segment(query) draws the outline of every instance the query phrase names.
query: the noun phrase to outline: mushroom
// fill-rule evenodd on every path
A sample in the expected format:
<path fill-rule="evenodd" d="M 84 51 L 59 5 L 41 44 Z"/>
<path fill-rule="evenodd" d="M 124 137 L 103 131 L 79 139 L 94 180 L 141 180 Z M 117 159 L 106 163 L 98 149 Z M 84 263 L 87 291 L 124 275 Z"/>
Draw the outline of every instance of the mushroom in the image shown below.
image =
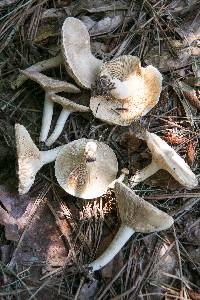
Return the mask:
<path fill-rule="evenodd" d="M 36 174 L 42 166 L 55 160 L 59 152 L 63 146 L 58 147 L 54 149 L 47 151 L 40 151 L 34 143 L 25 127 L 19 124 L 16 124 L 15 127 L 16 144 L 18 159 L 18 165 L 19 185 L 18 189 L 20 194 L 24 194 L 28 192 L 34 182 Z"/>
<path fill-rule="evenodd" d="M 116 181 L 115 188 L 115 193 L 117 201 L 119 213 L 121 220 L 121 225 L 116 235 L 111 243 L 102 255 L 94 261 L 87 266 L 93 272 L 99 270 L 112 260 L 114 257 L 121 249 L 124 245 L 135 232 L 147 233 L 156 232 L 167 229 L 173 224 L 173 218 L 164 212 L 160 210 L 138 196 L 130 189 L 122 183 Z"/>
<path fill-rule="evenodd" d="M 37 63 L 29 67 L 24 71 L 36 71 L 41 72 L 52 68 L 57 67 L 63 63 L 66 67 L 67 71 L 72 78 L 77 82 L 77 84 L 84 88 L 89 89 L 91 88 L 91 86 L 95 81 L 101 65 L 102 61 L 94 57 L 91 52 L 90 41 L 90 37 L 87 29 L 83 22 L 78 19 L 72 17 L 68 17 L 65 21 L 62 27 L 62 31 L 61 35 L 62 41 L 62 55 L 60 54 L 54 57 Z M 20 74 L 17 78 L 12 84 L 12 88 L 15 89 L 21 86 L 27 79 L 26 74 Z"/>
<path fill-rule="evenodd" d="M 57 67 L 62 64 L 63 64 L 63 59 L 61 54 L 46 60 L 41 61 L 31 66 L 24 70 L 24 71 L 33 72 L 31 71 L 39 72 L 47 70 L 52 68 Z M 26 73 L 22 73 L 21 71 L 21 73 L 17 78 L 11 85 L 12 89 L 16 89 L 20 87 L 28 78 L 26 75 Z"/>
<path fill-rule="evenodd" d="M 58 182 L 63 189 L 68 193 L 74 196 L 86 199 L 92 199 L 103 195 L 116 177 L 118 169 L 118 164 L 117 159 L 112 149 L 107 145 L 101 142 L 95 140 L 82 138 L 83 139 L 76 140 L 63 147 L 56 159 L 55 166 L 55 174 Z"/>
<path fill-rule="evenodd" d="M 77 104 L 74 102 L 54 94 L 58 92 L 79 93 L 80 89 L 73 85 L 67 82 L 53 79 L 45 75 L 38 72 L 30 71 L 20 71 L 32 80 L 38 83 L 45 91 L 45 97 L 43 113 L 41 132 L 39 137 L 40 142 L 46 142 L 46 146 L 51 146 L 56 140 L 60 135 L 64 127 L 66 121 L 70 113 L 77 111 L 82 112 L 87 112 L 91 110 L 87 107 L 82 105 Z M 54 102 L 61 104 L 63 108 L 57 121 L 56 127 L 49 138 L 47 139 L 51 124 L 53 112 L 53 108 Z"/>
<path fill-rule="evenodd" d="M 90 112 L 90 108 L 82 105 L 80 105 L 63 97 L 53 94 L 52 93 L 49 97 L 49 99 L 52 103 L 55 102 L 61 105 L 62 105 L 63 108 L 60 114 L 53 132 L 52 133 L 45 143 L 47 146 L 51 146 L 56 140 L 60 135 L 64 127 L 66 121 L 71 113 L 76 112 Z"/>
<path fill-rule="evenodd" d="M 173 148 L 168 145 L 165 141 L 155 134 L 143 129 L 140 132 L 139 128 L 136 134 L 140 138 L 145 140 L 150 151 L 152 155 L 152 162 L 146 167 L 139 171 L 133 176 L 130 179 L 131 188 L 143 181 L 155 173 L 160 169 L 163 169 L 170 173 L 174 178 L 178 182 L 185 187 L 189 188 L 193 188 L 198 185 L 198 181 L 195 175 L 190 168 L 186 162 L 177 154 Z"/>
<path fill-rule="evenodd" d="M 149 112 L 158 102 L 162 85 L 162 75 L 156 68 L 150 65 L 145 68 L 141 67 L 139 58 L 131 55 L 125 55 L 108 62 L 103 63 L 101 69 L 100 73 L 93 90 L 93 95 L 90 100 L 90 107 L 95 117 L 111 124 L 117 124 L 123 126 L 129 125 L 134 121 L 138 120 Z"/>
<path fill-rule="evenodd" d="M 72 17 L 68 17 L 64 22 L 62 28 L 62 33 L 61 35 L 62 39 L 61 44 L 62 48 L 62 52 L 66 68 L 68 72 L 74 79 L 78 85 L 86 89 L 90 89 L 92 84 L 94 83 L 100 70 L 100 68 L 102 61 L 94 57 L 91 51 L 90 41 L 90 37 L 87 29 L 83 22 L 77 19 Z"/>

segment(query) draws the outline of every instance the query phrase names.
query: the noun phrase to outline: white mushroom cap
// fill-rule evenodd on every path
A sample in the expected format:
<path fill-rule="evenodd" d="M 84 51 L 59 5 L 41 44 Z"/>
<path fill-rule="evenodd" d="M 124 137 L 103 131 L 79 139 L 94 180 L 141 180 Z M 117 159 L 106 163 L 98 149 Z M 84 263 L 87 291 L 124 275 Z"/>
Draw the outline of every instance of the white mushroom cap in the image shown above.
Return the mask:
<path fill-rule="evenodd" d="M 40 169 L 42 165 L 40 156 L 40 152 L 32 140 L 29 134 L 25 128 L 25 127 L 19 124 L 16 124 L 15 127 L 16 145 L 17 149 L 18 161 L 18 166 L 19 184 L 18 191 L 19 189 L 19 194 L 23 194 L 27 193 L 34 182 L 36 173 Z"/>
<path fill-rule="evenodd" d="M 198 185 L 198 181 L 195 175 L 192 171 L 188 165 L 175 151 L 172 147 L 171 147 L 163 140 L 160 137 L 153 133 L 146 131 L 145 137 L 148 147 L 150 150 L 152 154 L 152 159 L 160 168 L 165 170 L 169 172 L 180 184 L 188 188 L 193 188 Z"/>
<path fill-rule="evenodd" d="M 147 233 L 164 230 L 172 226 L 173 222 L 173 218 L 164 212 L 160 210 L 143 199 L 135 194 L 133 191 L 124 184 L 116 181 L 115 188 L 115 193 L 117 201 L 119 212 L 121 218 L 122 224 L 132 228 L 134 231 L 138 232 Z"/>
<path fill-rule="evenodd" d="M 100 196 L 104 194 L 107 190 L 109 185 L 116 177 L 118 169 L 118 164 L 117 159 L 113 151 L 110 147 L 105 144 L 101 142 L 89 139 L 82 138 L 69 143 L 60 151 L 57 157 L 55 164 L 55 174 L 58 182 L 65 191 L 71 195 L 86 199 L 92 199 Z"/>
<path fill-rule="evenodd" d="M 105 86 L 105 92 L 103 85 L 102 87 L 102 94 L 91 97 L 90 102 L 90 107 L 95 117 L 100 119 L 108 123 L 124 126 L 130 125 L 134 121 L 136 121 L 149 112 L 157 103 L 161 92 L 162 82 L 162 75 L 157 69 L 152 66 L 147 66 L 146 68 L 140 67 L 139 58 L 129 55 L 127 56 L 122 56 L 110 62 L 106 62 L 102 66 L 99 78 L 97 81 L 97 86 L 99 80 L 108 78 L 107 86 Z M 116 96 L 121 94 L 121 98 Z M 115 88 L 112 87 L 114 83 Z M 106 93 L 109 91 L 110 89 L 110 93 Z"/>
<path fill-rule="evenodd" d="M 102 63 L 100 59 L 95 58 L 91 52 L 90 37 L 86 27 L 83 22 L 77 19 L 72 17 L 68 17 L 65 21 L 62 27 L 62 43 L 61 41 L 62 48 L 62 52 L 67 71 L 68 71 L 69 75 L 73 77 L 77 84 L 84 88 L 90 89 L 92 84 L 94 83 L 96 79 L 100 69 Z"/>

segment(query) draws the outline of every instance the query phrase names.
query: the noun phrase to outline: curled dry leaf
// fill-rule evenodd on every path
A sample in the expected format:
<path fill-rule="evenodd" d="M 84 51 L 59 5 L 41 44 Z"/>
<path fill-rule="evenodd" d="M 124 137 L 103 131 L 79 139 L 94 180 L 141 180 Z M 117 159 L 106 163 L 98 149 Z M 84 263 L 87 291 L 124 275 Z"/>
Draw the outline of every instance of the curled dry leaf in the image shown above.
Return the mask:
<path fill-rule="evenodd" d="M 113 31 L 118 28 L 121 24 L 123 20 L 123 17 L 120 15 L 116 15 L 112 17 L 106 17 L 101 20 L 100 21 L 95 23 L 90 29 L 89 31 L 91 35 L 98 35 L 108 33 Z"/>
<path fill-rule="evenodd" d="M 200 95 L 198 95 L 198 90 L 196 90 L 187 84 L 183 82 L 179 82 L 178 84 L 181 90 L 181 91 L 187 100 L 195 107 L 199 110 L 200 110 Z"/>
<path fill-rule="evenodd" d="M 79 0 L 77 1 L 72 1 L 72 3 L 71 4 L 67 6 L 65 4 L 65 10 L 67 14 L 72 16 L 76 16 L 83 12 L 96 13 L 104 13 L 108 11 L 112 11 L 116 12 L 118 10 L 126 10 L 128 9 L 127 2 L 129 1 L 125 0 L 125 1 L 118 0 L 114 2 L 111 0 L 92 0 L 94 1 L 89 0 L 81 1 L 83 0 Z"/>

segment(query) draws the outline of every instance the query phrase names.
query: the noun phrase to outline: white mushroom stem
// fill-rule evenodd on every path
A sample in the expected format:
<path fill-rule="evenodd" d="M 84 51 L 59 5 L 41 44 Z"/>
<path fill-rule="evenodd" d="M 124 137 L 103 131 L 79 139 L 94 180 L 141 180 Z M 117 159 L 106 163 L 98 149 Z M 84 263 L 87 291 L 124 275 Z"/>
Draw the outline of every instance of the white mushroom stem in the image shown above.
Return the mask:
<path fill-rule="evenodd" d="M 35 71 L 39 72 L 53 68 L 57 67 L 62 64 L 63 64 L 63 59 L 61 54 L 60 54 L 56 56 L 46 60 L 42 61 L 39 62 L 27 68 L 26 71 Z M 16 89 L 20 87 L 28 78 L 26 75 L 22 74 L 20 74 L 17 78 L 11 85 L 12 89 Z"/>
<path fill-rule="evenodd" d="M 114 83 L 115 87 L 115 88 L 110 91 L 112 92 L 110 92 L 113 97 L 119 99 L 125 99 L 129 97 L 130 95 L 131 97 L 131 95 L 127 86 L 126 87 L 126 83 L 125 81 L 123 82 L 118 79 L 112 79 L 111 81 Z"/>
<path fill-rule="evenodd" d="M 57 147 L 53 149 L 46 151 L 40 151 L 40 154 L 41 164 L 44 165 L 54 161 L 54 159 L 55 161 L 59 152 L 64 146 L 60 146 L 58 147 Z"/>
<path fill-rule="evenodd" d="M 47 146 L 51 146 L 57 139 L 60 135 L 64 127 L 65 123 L 69 116 L 71 112 L 64 108 L 63 108 L 60 114 L 55 127 L 54 130 L 50 136 L 46 141 L 47 142 L 45 142 Z"/>
<path fill-rule="evenodd" d="M 125 225 L 121 225 L 116 235 L 109 246 L 108 247 L 101 256 L 87 266 L 93 271 L 93 272 L 98 270 L 105 266 L 108 263 L 116 256 L 124 245 L 135 232 L 131 227 Z"/>
<path fill-rule="evenodd" d="M 41 142 L 45 142 L 47 138 L 50 129 L 53 113 L 53 108 L 54 104 L 52 100 L 49 99 L 49 93 L 47 92 L 46 91 L 45 98 L 43 112 L 42 123 L 40 135 L 39 141 Z"/>
<path fill-rule="evenodd" d="M 129 174 L 129 170 L 127 168 L 123 168 L 121 171 L 121 174 L 118 178 L 111 182 L 111 184 L 109 184 L 108 188 L 113 189 L 114 189 L 115 185 L 116 182 L 120 182 L 122 183 L 127 175 Z"/>
<path fill-rule="evenodd" d="M 135 175 L 130 178 L 131 187 L 133 187 L 139 183 L 143 181 L 154 174 L 159 170 L 161 169 L 159 165 L 153 160 L 152 161 L 147 167 L 146 167 L 141 170 L 137 171 Z"/>

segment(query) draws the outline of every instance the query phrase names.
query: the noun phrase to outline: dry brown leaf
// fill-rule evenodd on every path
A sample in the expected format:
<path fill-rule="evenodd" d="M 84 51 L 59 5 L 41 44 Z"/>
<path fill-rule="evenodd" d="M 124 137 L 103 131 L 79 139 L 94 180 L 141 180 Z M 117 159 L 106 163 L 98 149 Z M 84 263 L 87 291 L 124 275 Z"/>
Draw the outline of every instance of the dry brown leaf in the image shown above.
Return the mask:
<path fill-rule="evenodd" d="M 200 300 L 200 293 L 196 292 L 192 290 L 188 290 L 188 293 L 191 299 L 194 300 Z"/>
<path fill-rule="evenodd" d="M 5 209 L 1 208 L 0 211 L 0 223 L 5 226 L 6 238 L 9 240 L 20 241 L 20 245 L 17 244 L 17 247 L 14 255 L 11 260 L 10 265 L 12 266 L 17 264 L 20 268 L 24 266 L 29 266 L 36 264 L 50 269 L 52 267 L 63 265 L 68 254 L 68 250 L 64 241 L 60 238 L 61 234 L 56 224 L 55 219 L 48 207 L 45 201 L 38 207 L 29 227 L 27 227 L 29 223 L 31 210 L 33 207 L 36 199 L 32 197 L 26 196 L 19 197 L 19 196 L 12 193 L 6 188 L 4 186 L 0 186 L 0 196 L 1 202 Z M 63 226 L 63 230 L 67 235 L 68 228 L 66 228 L 66 220 L 60 220 L 60 226 Z M 20 239 L 25 229 L 26 232 L 22 240 Z"/>
<path fill-rule="evenodd" d="M 155 66 L 161 71 L 163 72 L 170 71 L 185 67 L 186 66 L 192 64 L 194 57 L 198 57 L 200 54 L 200 48 L 191 46 L 189 47 L 185 47 L 182 43 L 183 48 L 179 49 L 176 50 L 177 55 L 178 56 L 173 58 L 168 49 L 162 49 L 161 54 L 160 56 L 159 54 L 159 50 L 158 46 L 153 47 L 149 52 L 146 58 L 145 59 L 145 63 L 154 65 Z"/>
<path fill-rule="evenodd" d="M 187 139 L 184 137 L 171 132 L 167 132 L 163 137 L 164 140 L 170 144 L 175 145 L 179 145 L 185 143 Z"/>
<path fill-rule="evenodd" d="M 195 107 L 199 110 L 200 110 L 200 96 L 198 95 L 198 91 L 193 88 L 187 84 L 186 84 L 183 82 L 179 82 L 178 84 L 183 94 L 188 101 Z"/>
<path fill-rule="evenodd" d="M 196 150 L 197 142 L 195 141 L 191 141 L 188 143 L 187 150 L 187 161 L 189 165 L 189 166 L 193 166 L 195 159 L 196 154 Z"/>
<path fill-rule="evenodd" d="M 169 4 L 168 9 L 169 14 L 179 15 L 183 15 L 191 11 L 195 11 L 195 7 L 199 7 L 198 6 L 199 1 L 197 0 L 183 1 L 185 0 L 174 0 Z"/>
<path fill-rule="evenodd" d="M 142 143 L 142 141 L 138 139 L 135 135 L 130 132 L 128 133 L 124 133 L 121 137 L 121 139 L 120 144 L 123 145 L 121 146 L 126 145 L 124 146 L 128 148 L 128 155 L 130 156 L 139 150 L 139 148 Z"/>
<path fill-rule="evenodd" d="M 101 20 L 97 22 L 91 27 L 89 31 L 90 35 L 98 35 L 108 33 L 113 31 L 118 28 L 121 24 L 123 20 L 123 17 L 120 15 L 116 15 L 112 17 L 106 17 Z"/>
<path fill-rule="evenodd" d="M 98 281 L 95 280 L 95 281 L 89 283 L 85 283 L 82 287 L 80 291 L 78 296 L 78 300 L 85 300 L 94 299 L 95 296 L 98 289 Z"/>

